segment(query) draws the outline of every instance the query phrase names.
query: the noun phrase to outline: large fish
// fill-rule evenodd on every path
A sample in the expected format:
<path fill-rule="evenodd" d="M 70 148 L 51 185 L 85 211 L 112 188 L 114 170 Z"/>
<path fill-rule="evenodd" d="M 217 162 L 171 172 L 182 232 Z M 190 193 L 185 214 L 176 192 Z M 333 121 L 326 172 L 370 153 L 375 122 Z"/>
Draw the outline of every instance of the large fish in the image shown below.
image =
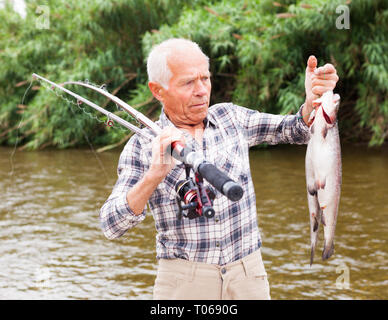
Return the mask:
<path fill-rule="evenodd" d="M 315 249 L 318 238 L 319 225 L 322 223 L 324 231 L 324 247 L 322 257 L 323 261 L 327 259 L 334 253 L 334 237 L 339 205 L 342 175 L 341 154 L 339 135 L 337 121 L 337 114 L 340 98 L 339 94 L 333 94 L 333 91 L 327 91 L 318 99 L 313 102 L 315 109 L 312 113 L 309 120 L 310 128 L 310 139 L 308 143 L 305 160 L 307 192 L 310 220 L 311 249 L 310 266 L 313 262 Z"/>

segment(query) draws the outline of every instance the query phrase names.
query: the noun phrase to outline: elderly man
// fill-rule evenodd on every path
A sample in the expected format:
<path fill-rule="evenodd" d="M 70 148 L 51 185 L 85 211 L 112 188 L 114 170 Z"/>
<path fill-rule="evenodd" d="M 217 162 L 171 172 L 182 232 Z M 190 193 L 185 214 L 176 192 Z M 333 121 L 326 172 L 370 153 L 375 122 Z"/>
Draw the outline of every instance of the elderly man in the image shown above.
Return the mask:
<path fill-rule="evenodd" d="M 303 144 L 307 142 L 308 134 L 307 120 L 312 108 L 312 100 L 328 90 L 333 90 L 338 80 L 335 68 L 330 64 L 317 68 L 317 60 L 312 55 L 308 60 L 305 79 L 306 101 L 297 114 L 284 116 L 262 113 L 229 103 L 221 103 L 209 107 L 211 88 L 209 60 L 196 43 L 183 39 L 170 39 L 156 46 L 149 55 L 147 65 L 149 88 L 156 99 L 160 101 L 163 107 L 160 118 L 156 123 L 164 130 L 152 143 L 135 134 L 127 143 L 120 157 L 118 168 L 118 179 L 112 193 L 101 209 L 100 218 L 103 231 L 106 237 L 110 239 L 122 236 L 126 231 L 145 219 L 147 202 L 153 215 L 157 232 L 156 243 L 158 270 L 154 288 L 154 299 L 270 299 L 269 286 L 260 250 L 261 242 L 257 221 L 255 194 L 249 166 L 249 147 L 263 143 L 290 143 Z M 213 207 L 216 215 L 212 218 L 178 219 L 175 186 L 177 182 L 185 177 L 184 165 L 175 161 L 166 150 L 173 141 L 180 141 L 201 154 L 243 187 L 244 196 L 235 203 L 216 191 Z"/>

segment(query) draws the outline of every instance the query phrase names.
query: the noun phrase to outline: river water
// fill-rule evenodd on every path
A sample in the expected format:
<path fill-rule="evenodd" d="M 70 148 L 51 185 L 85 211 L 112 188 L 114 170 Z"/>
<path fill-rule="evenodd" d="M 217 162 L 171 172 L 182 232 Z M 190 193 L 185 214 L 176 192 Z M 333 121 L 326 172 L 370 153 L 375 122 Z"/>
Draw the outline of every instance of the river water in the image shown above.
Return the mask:
<path fill-rule="evenodd" d="M 116 179 L 116 168 L 120 151 L 111 151 L 96 155 L 89 149 L 60 150 L 33 152 L 13 152 L 13 148 L 0 148 L 0 299 L 152 299 L 152 289 L 156 273 L 154 221 L 151 214 L 139 225 L 117 240 L 106 240 L 99 227 L 99 209 L 109 195 Z M 388 299 L 388 193 L 388 149 L 369 149 L 365 147 L 343 146 L 343 180 L 341 201 L 335 241 L 335 254 L 326 262 L 321 262 L 322 241 L 319 242 L 313 266 L 309 265 L 310 246 L 308 212 L 305 186 L 304 159 L 306 146 L 279 146 L 251 151 L 251 168 L 256 191 L 258 219 L 263 242 L 262 255 L 269 278 L 272 299 Z"/>

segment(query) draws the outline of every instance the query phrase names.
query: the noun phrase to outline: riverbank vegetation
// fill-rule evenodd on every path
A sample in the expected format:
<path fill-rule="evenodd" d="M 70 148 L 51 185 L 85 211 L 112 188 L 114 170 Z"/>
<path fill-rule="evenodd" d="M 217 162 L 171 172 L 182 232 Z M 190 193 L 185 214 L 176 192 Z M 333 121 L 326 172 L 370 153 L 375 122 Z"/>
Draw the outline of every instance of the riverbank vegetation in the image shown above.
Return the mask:
<path fill-rule="evenodd" d="M 106 86 L 107 90 L 138 109 L 153 119 L 157 119 L 161 107 L 148 92 L 145 60 L 152 46 L 169 37 L 185 37 L 196 41 L 210 58 L 213 85 L 212 103 L 228 101 L 265 112 L 287 114 L 296 112 L 304 100 L 304 74 L 307 58 L 312 54 L 318 58 L 319 66 L 329 62 L 336 66 L 340 79 L 336 90 L 341 96 L 339 119 L 341 139 L 345 142 L 366 142 L 373 146 L 381 146 L 388 138 L 388 103 L 387 99 L 388 77 L 388 4 L 383 0 L 314 1 L 224 0 L 214 1 L 144 0 L 81 1 L 73 0 L 26 0 L 26 18 L 21 18 L 7 1 L 4 9 L 0 9 L 0 123 L 0 145 L 18 145 L 21 149 L 66 148 L 92 143 L 105 150 L 123 144 L 131 134 L 117 125 L 112 128 L 106 125 L 106 117 L 86 106 L 79 106 L 68 97 L 67 101 L 30 76 L 35 72 L 59 83 L 71 80 L 80 80 Z M 71 89 L 126 119 L 131 119 L 113 104 L 86 89 L 72 87 Z"/>

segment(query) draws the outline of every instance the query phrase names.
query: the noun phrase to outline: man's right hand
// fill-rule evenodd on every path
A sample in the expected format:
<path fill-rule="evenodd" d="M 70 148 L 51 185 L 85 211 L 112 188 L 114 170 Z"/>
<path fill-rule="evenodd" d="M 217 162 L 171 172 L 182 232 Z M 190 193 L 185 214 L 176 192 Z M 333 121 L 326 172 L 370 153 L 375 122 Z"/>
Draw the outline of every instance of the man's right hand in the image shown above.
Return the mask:
<path fill-rule="evenodd" d="M 129 206 L 135 215 L 140 215 L 143 211 L 149 199 L 154 191 L 176 164 L 176 160 L 167 152 L 167 148 L 171 145 L 172 142 L 177 141 L 184 143 L 185 140 L 181 131 L 174 127 L 168 127 L 163 129 L 159 136 L 155 138 L 152 144 L 152 156 L 151 165 L 149 169 L 140 181 L 133 186 L 127 193 L 126 198 Z"/>
<path fill-rule="evenodd" d="M 152 144 L 152 156 L 151 165 L 148 174 L 152 175 L 156 179 L 162 181 L 167 175 L 174 167 L 176 165 L 176 161 L 166 149 L 175 141 L 185 142 L 184 137 L 181 131 L 174 127 L 168 127 L 163 129 L 161 133 L 155 138 Z"/>

